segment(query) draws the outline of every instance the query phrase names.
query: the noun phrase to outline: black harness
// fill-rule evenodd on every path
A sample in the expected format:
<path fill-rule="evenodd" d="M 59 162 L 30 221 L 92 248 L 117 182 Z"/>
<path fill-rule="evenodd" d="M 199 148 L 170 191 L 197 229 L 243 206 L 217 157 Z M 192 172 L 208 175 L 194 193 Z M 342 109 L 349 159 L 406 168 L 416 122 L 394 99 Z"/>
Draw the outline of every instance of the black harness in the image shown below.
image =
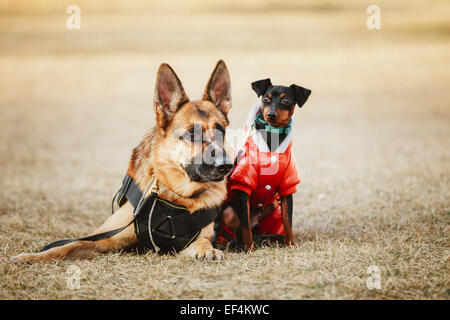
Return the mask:
<path fill-rule="evenodd" d="M 218 215 L 220 207 L 216 207 L 209 209 L 203 209 L 190 213 L 187 208 L 161 198 L 153 191 L 146 199 L 144 196 L 147 191 L 143 194 L 139 187 L 131 177 L 127 174 L 124 179 L 121 187 L 114 198 L 112 204 L 114 209 L 114 201 L 117 197 L 117 204 L 120 206 L 124 205 L 128 200 L 134 208 L 133 219 L 127 225 L 117 229 L 99 234 L 82 238 L 61 240 L 51 243 L 40 251 L 43 251 L 75 241 L 96 241 L 109 238 L 122 231 L 133 223 L 136 235 L 140 243 L 146 247 L 155 251 L 164 253 L 169 252 L 179 252 L 185 248 L 196 239 L 202 228 L 208 225 L 215 220 Z"/>
<path fill-rule="evenodd" d="M 136 214 L 136 218 L 134 222 L 135 232 L 140 242 L 147 247 L 155 251 L 168 252 L 173 251 L 178 252 L 187 247 L 190 243 L 196 239 L 202 228 L 208 225 L 215 220 L 219 212 L 219 207 L 208 209 L 197 210 L 191 214 L 186 207 L 178 205 L 170 201 L 158 197 L 156 193 L 152 193 L 142 204 Z M 117 203 L 121 207 L 127 200 L 136 208 L 142 196 L 140 189 L 129 175 L 125 175 L 122 187 L 119 191 Z"/>

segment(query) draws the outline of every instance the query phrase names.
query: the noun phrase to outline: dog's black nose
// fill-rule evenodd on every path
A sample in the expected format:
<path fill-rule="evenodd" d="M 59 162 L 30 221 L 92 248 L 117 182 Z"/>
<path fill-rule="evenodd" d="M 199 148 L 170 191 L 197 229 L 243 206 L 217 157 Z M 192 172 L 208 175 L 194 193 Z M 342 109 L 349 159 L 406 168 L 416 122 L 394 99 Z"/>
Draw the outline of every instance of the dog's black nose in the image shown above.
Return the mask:
<path fill-rule="evenodd" d="M 277 113 L 274 111 L 270 111 L 267 113 L 268 119 L 274 121 L 272 120 L 276 120 L 277 116 Z"/>
<path fill-rule="evenodd" d="M 233 164 L 229 164 L 225 163 L 216 167 L 217 172 L 224 175 L 229 173 L 232 169 L 233 168 Z"/>

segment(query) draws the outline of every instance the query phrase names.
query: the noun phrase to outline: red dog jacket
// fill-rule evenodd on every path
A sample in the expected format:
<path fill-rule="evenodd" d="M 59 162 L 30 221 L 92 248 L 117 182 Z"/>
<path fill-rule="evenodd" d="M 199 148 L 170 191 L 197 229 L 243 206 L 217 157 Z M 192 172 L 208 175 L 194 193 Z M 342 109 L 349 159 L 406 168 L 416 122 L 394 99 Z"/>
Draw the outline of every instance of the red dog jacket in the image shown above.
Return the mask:
<path fill-rule="evenodd" d="M 247 134 L 247 138 L 243 149 L 243 153 L 229 178 L 228 189 L 228 197 L 231 202 L 233 200 L 231 191 L 238 190 L 245 192 L 250 196 L 250 207 L 260 209 L 273 202 L 283 196 L 287 196 L 296 192 L 300 180 L 294 156 L 291 149 L 292 145 L 292 136 L 293 130 L 291 130 L 287 136 L 275 151 L 271 152 L 260 132 L 252 129 L 255 118 L 260 109 L 261 104 L 259 103 L 252 108 L 246 121 L 245 131 L 251 130 L 252 134 Z M 281 215 L 280 206 L 274 212 L 258 224 L 258 233 L 262 234 L 277 233 L 283 234 L 284 230 Z"/>

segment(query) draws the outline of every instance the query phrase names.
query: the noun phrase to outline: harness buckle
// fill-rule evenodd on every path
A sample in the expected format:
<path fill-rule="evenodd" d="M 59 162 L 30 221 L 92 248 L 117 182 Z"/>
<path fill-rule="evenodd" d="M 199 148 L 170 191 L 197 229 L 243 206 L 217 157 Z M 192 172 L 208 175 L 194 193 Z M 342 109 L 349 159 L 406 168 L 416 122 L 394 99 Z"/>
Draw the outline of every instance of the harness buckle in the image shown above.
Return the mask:
<path fill-rule="evenodd" d="M 156 176 L 154 174 L 153 179 L 154 179 L 152 184 L 150 188 L 150 193 L 153 193 L 158 194 L 159 190 L 159 186 L 157 182 Z"/>

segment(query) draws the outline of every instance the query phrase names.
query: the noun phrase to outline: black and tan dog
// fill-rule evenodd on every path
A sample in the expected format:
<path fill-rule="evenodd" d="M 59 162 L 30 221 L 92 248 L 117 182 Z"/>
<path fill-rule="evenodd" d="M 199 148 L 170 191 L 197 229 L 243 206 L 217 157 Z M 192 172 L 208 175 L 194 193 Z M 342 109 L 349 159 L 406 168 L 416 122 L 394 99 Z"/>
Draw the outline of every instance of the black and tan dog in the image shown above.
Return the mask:
<path fill-rule="evenodd" d="M 154 98 L 154 110 L 156 114 L 156 125 L 133 151 L 127 173 L 143 194 L 152 177 L 156 177 L 159 190 L 158 199 L 170 206 L 193 213 L 220 205 L 226 197 L 226 182 L 224 178 L 233 169 L 223 148 L 225 129 L 229 123 L 227 115 L 231 105 L 231 87 L 229 74 L 225 64 L 221 59 L 217 64 L 206 86 L 202 100 L 190 101 L 186 94 L 180 81 L 172 69 L 168 64 L 162 64 L 158 70 Z M 21 254 L 10 259 L 11 261 L 26 263 L 45 262 L 55 259 L 62 259 L 86 256 L 94 252 L 103 252 L 116 251 L 138 244 L 139 240 L 135 226 L 130 225 L 112 237 L 96 241 L 74 241 L 53 247 L 38 253 Z M 211 240 L 214 234 L 213 221 L 197 232 L 189 243 L 180 250 L 180 254 L 195 258 L 210 260 L 223 258 L 223 252 L 212 247 Z M 133 220 L 134 207 L 128 200 L 92 235 L 104 233 L 126 225 Z M 194 159 L 202 159 L 205 152 L 212 156 L 213 161 L 194 161 Z"/>
<path fill-rule="evenodd" d="M 291 150 L 293 137 L 292 126 L 292 118 L 296 105 L 301 108 L 311 94 L 310 90 L 294 84 L 290 86 L 272 85 L 270 78 L 252 82 L 252 88 L 262 100 L 251 109 L 245 125 L 248 133 L 242 152 L 242 157 L 238 157 L 237 163 L 229 178 L 228 190 L 229 196 L 221 216 L 218 238 L 219 245 L 240 237 L 246 251 L 254 250 L 253 234 L 254 230 L 261 236 L 273 236 L 277 238 L 283 237 L 286 245 L 295 245 L 292 229 L 293 195 L 297 189 L 297 185 L 300 181 L 294 155 Z"/>

